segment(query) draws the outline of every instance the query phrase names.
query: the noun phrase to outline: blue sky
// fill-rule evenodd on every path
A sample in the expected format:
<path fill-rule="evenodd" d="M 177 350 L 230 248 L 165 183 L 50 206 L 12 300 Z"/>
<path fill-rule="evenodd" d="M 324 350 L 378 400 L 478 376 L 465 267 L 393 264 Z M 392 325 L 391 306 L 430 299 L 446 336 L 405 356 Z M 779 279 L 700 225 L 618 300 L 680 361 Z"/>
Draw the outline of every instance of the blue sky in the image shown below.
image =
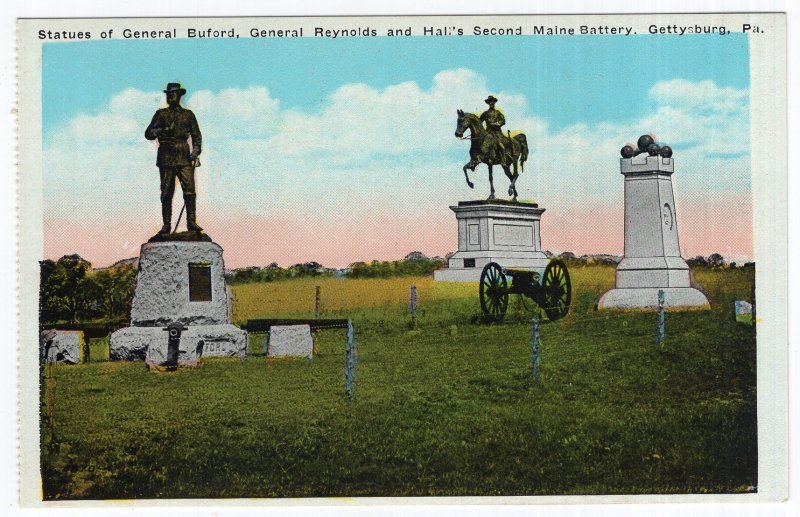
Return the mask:
<path fill-rule="evenodd" d="M 139 244 L 160 227 L 155 145 L 142 135 L 154 111 L 163 106 L 165 83 L 181 81 L 189 92 L 182 102 L 196 113 L 204 138 L 202 166 L 197 172 L 200 223 L 225 247 L 230 266 L 317 261 L 327 265 L 346 265 L 355 260 L 396 259 L 413 250 L 441 256 L 455 248 L 454 220 L 448 206 L 460 200 L 487 197 L 489 186 L 485 165 L 470 174 L 477 188 L 468 189 L 461 168 L 468 159 L 469 143 L 454 138 L 456 110 L 483 111 L 486 94 L 496 94 L 510 130 L 523 130 L 527 136 L 531 154 L 517 186 L 521 198 L 545 205 L 552 231 L 543 233 L 543 246 L 554 251 L 621 253 L 622 184 L 619 173 L 619 149 L 647 132 L 675 149 L 677 208 L 684 256 L 719 252 L 733 260 L 752 255 L 752 235 L 726 214 L 732 204 L 751 210 L 748 39 L 741 34 L 676 36 L 412 37 L 97 41 L 46 44 L 43 51 L 43 144 L 45 247 L 48 258 L 78 252 L 102 265 L 137 254 Z M 267 235 L 289 231 L 279 248 L 244 230 L 241 221 Z M 358 237 L 332 248 L 331 235 L 341 236 L 358 227 Z M 501 171 L 495 171 L 495 188 L 503 194 L 509 185 Z M 176 194 L 175 213 L 181 208 Z"/>
<path fill-rule="evenodd" d="M 428 89 L 435 74 L 445 69 L 468 68 L 488 78 L 488 88 L 522 94 L 529 100 L 529 108 L 556 130 L 574 123 L 617 122 L 644 116 L 649 110 L 647 92 L 654 83 L 678 77 L 689 81 L 714 80 L 717 85 L 745 89 L 749 84 L 749 59 L 746 35 L 736 33 L 727 35 L 598 37 L 594 36 L 428 37 L 399 38 L 287 39 L 95 41 L 74 44 L 45 44 L 43 53 L 43 122 L 45 134 L 80 113 L 94 114 L 103 108 L 111 96 L 128 87 L 146 91 L 162 89 L 167 81 L 180 81 L 191 91 L 268 85 L 272 95 L 280 100 L 283 107 L 315 112 L 326 100 L 327 96 L 341 84 L 358 82 L 381 88 L 411 80 Z"/>

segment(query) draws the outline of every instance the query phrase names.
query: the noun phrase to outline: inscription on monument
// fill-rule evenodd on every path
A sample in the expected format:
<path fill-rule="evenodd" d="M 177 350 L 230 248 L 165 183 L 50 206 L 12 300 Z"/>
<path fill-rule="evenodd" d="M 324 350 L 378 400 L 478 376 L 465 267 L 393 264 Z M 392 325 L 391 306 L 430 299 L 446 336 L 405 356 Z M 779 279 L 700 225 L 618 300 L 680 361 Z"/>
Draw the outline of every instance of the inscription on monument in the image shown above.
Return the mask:
<path fill-rule="evenodd" d="M 496 224 L 493 226 L 494 232 L 494 241 L 496 245 L 509 246 L 533 246 L 533 230 L 532 226 L 528 226 L 504 224 Z"/>
<path fill-rule="evenodd" d="M 211 268 L 209 264 L 205 264 L 189 263 L 189 297 L 190 301 L 198 301 L 203 302 L 208 301 L 212 301 L 211 276 Z"/>

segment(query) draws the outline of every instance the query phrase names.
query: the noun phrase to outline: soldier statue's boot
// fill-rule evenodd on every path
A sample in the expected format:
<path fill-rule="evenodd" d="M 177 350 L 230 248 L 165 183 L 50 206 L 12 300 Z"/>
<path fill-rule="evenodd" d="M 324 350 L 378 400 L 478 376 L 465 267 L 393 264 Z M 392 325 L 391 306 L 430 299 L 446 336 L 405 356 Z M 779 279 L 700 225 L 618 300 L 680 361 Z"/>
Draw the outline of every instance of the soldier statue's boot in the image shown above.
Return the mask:
<path fill-rule="evenodd" d="M 171 215 L 172 209 L 171 204 L 162 204 L 162 215 L 163 225 L 158 233 L 162 235 L 168 235 L 171 231 Z"/>
<path fill-rule="evenodd" d="M 187 230 L 195 232 L 202 232 L 203 228 L 198 225 L 196 221 L 196 197 L 188 197 L 184 199 L 186 203 L 187 223 Z"/>

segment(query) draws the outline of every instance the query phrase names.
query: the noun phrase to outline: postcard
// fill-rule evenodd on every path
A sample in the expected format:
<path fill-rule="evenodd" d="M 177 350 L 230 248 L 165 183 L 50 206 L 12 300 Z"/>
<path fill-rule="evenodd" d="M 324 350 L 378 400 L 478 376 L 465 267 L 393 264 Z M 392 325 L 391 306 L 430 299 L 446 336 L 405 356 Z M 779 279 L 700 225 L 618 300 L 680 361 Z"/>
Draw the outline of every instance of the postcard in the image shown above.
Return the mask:
<path fill-rule="evenodd" d="M 18 85 L 20 492 L 22 506 L 153 505 L 492 504 L 663 502 L 776 502 L 788 495 L 786 16 L 780 13 L 741 14 L 25 19 L 18 20 Z"/>

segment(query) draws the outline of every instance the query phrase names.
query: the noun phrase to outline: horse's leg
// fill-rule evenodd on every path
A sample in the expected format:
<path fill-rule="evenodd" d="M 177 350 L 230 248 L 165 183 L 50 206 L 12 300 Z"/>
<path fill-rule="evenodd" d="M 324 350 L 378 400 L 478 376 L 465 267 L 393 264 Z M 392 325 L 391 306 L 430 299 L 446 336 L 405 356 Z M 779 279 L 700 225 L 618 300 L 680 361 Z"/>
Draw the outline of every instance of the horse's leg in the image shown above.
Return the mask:
<path fill-rule="evenodd" d="M 470 181 L 469 176 L 467 171 L 469 170 L 473 170 L 474 172 L 475 164 L 471 161 L 464 165 L 463 169 L 465 177 L 467 183 L 470 188 L 474 188 L 474 184 Z"/>
<path fill-rule="evenodd" d="M 495 190 L 493 184 L 493 166 L 490 164 L 486 164 L 488 165 L 489 173 L 490 189 L 491 189 L 489 198 L 487 199 L 491 200 L 495 199 Z"/>
<path fill-rule="evenodd" d="M 511 179 L 511 184 L 509 188 L 509 195 L 513 195 L 512 201 L 516 201 L 518 193 L 515 187 L 515 184 L 519 176 L 517 160 L 514 160 L 513 165 L 513 175 Z"/>
<path fill-rule="evenodd" d="M 515 178 L 514 177 L 511 173 L 509 164 L 503 164 L 502 166 L 505 174 L 509 180 L 510 181 L 510 185 L 508 190 L 508 194 L 509 196 L 513 195 L 513 186 Z"/>

